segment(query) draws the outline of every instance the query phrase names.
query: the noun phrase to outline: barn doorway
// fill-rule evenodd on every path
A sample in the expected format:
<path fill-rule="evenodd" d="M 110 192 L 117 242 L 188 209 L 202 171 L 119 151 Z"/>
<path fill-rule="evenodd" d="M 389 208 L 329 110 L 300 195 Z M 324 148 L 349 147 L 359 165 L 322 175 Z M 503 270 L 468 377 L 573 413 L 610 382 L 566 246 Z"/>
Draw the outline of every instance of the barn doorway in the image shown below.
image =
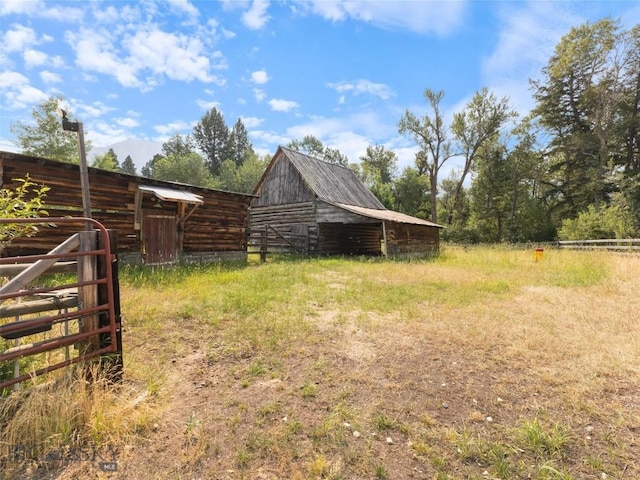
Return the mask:
<path fill-rule="evenodd" d="M 203 203 L 202 196 L 186 191 L 153 186 L 144 186 L 140 185 L 136 193 L 136 198 L 134 228 L 140 232 L 143 252 L 144 263 L 151 265 L 176 263 L 180 259 L 184 249 L 184 238 L 185 222 L 197 207 Z"/>
<path fill-rule="evenodd" d="M 152 265 L 158 264 L 175 263 L 177 254 L 177 219 L 174 213 L 159 210 L 143 209 L 142 233 L 142 237 L 144 252 L 144 258 L 145 264 Z"/>

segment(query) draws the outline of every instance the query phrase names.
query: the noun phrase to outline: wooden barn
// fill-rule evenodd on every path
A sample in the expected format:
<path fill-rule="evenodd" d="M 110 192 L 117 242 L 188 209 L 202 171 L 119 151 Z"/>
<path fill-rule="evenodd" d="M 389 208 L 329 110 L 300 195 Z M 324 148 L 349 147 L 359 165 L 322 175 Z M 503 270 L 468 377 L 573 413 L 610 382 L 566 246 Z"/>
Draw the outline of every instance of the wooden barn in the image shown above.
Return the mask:
<path fill-rule="evenodd" d="M 248 207 L 253 196 L 155 180 L 92 168 L 88 168 L 92 217 L 117 233 L 119 259 L 129 263 L 168 264 L 179 262 L 204 262 L 222 260 L 246 260 L 246 234 Z M 0 151 L 0 179 L 2 188 L 15 189 L 16 180 L 28 175 L 31 181 L 51 188 L 44 199 L 48 217 L 83 216 L 83 209 L 79 166 L 52 160 Z M 31 254 L 48 251 L 70 235 L 68 225 L 39 226 L 39 232 L 35 237 L 14 240 L 1 254 L 7 256 Z"/>
<path fill-rule="evenodd" d="M 326 255 L 335 254 L 358 255 L 421 256 L 437 253 L 441 226 L 428 221 L 386 209 L 366 187 L 351 169 L 332 164 L 280 146 L 255 189 L 249 215 L 249 245 L 266 251 Z"/>

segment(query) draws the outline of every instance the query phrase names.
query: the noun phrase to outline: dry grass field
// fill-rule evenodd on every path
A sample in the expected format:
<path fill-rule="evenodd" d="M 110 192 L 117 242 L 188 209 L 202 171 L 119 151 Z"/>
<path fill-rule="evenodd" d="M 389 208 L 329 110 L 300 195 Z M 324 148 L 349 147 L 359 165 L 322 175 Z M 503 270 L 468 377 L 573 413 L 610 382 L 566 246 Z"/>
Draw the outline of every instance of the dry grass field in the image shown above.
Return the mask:
<path fill-rule="evenodd" d="M 80 381 L 68 373 L 41 387 L 0 399 L 1 438 L 5 455 L 0 478 L 230 479 L 639 479 L 640 467 L 640 257 L 598 253 L 547 250 L 543 259 L 535 263 L 533 251 L 486 248 L 468 249 L 445 247 L 439 259 L 407 262 L 363 259 L 310 259 L 271 261 L 263 265 L 186 268 L 174 270 L 121 269 L 126 381 L 118 387 Z M 14 445 L 29 445 L 30 455 L 6 455 Z M 117 472 L 105 472 L 101 461 L 117 462 Z"/>

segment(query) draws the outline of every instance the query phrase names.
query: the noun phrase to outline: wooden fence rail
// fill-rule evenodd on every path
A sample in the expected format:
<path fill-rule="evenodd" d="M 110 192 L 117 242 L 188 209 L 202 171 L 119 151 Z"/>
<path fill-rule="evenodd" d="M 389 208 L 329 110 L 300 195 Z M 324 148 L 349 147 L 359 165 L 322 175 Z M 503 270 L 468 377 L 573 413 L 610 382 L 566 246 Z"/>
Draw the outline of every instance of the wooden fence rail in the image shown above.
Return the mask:
<path fill-rule="evenodd" d="M 559 248 L 564 249 L 587 250 L 603 250 L 616 251 L 635 252 L 640 253 L 640 239 L 601 239 L 599 240 L 586 240 L 564 241 L 558 241 L 557 244 Z"/>

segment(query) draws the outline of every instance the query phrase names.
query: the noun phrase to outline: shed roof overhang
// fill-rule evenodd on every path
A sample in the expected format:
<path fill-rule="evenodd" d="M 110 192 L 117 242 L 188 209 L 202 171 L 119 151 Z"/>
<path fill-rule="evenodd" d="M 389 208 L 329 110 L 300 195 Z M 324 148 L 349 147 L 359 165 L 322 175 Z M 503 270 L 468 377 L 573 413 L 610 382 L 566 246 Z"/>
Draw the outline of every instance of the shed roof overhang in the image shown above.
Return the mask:
<path fill-rule="evenodd" d="M 336 203 L 335 205 L 350 212 L 363 216 L 384 221 L 428 226 L 438 228 L 445 228 L 442 226 L 435 223 L 390 210 L 381 210 L 351 205 Z"/>
<path fill-rule="evenodd" d="M 140 185 L 138 190 L 145 192 L 152 193 L 161 200 L 165 201 L 182 202 L 199 205 L 204 203 L 202 196 L 187 191 L 171 189 L 162 187 Z"/>
<path fill-rule="evenodd" d="M 134 230 L 141 230 L 142 214 L 142 193 L 150 193 L 154 195 L 159 199 L 163 201 L 176 202 L 178 205 L 178 221 L 182 232 L 185 222 L 197 207 L 204 203 L 202 196 L 186 191 L 162 187 L 139 185 L 136 194 L 135 199 Z M 187 211 L 187 205 L 192 205 L 191 210 Z"/>

